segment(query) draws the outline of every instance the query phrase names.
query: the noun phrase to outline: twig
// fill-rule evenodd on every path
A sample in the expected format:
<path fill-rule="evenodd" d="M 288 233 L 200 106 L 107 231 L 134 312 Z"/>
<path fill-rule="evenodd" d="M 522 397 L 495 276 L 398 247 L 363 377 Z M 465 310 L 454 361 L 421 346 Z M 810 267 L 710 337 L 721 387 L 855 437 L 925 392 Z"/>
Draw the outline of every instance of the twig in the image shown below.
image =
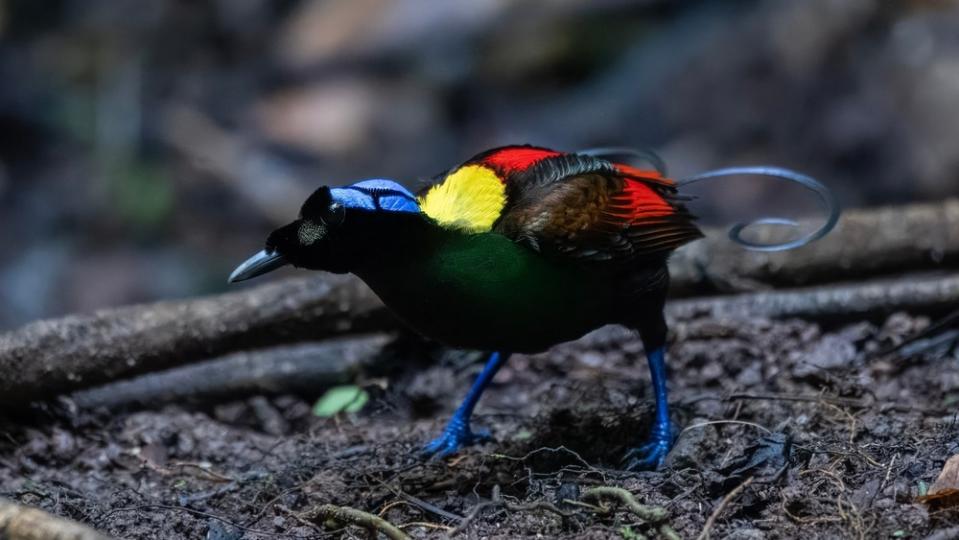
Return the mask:
<path fill-rule="evenodd" d="M 381 532 L 392 540 L 411 540 L 410 536 L 394 525 L 379 516 L 349 507 L 323 504 L 300 515 L 305 519 L 315 522 L 322 520 L 330 520 L 341 523 L 354 525 Z"/>
<path fill-rule="evenodd" d="M 171 469 L 176 468 L 186 469 L 194 471 L 199 475 L 207 477 L 213 481 L 225 483 L 233 482 L 237 481 L 237 479 L 216 472 L 200 464 L 191 462 L 176 461 L 171 463 L 166 470 L 172 473 Z M 255 476 L 260 476 L 261 473 L 256 473 Z"/>
<path fill-rule="evenodd" d="M 537 510 L 544 510 L 562 517 L 567 518 L 572 516 L 572 514 L 564 511 L 555 506 L 553 503 L 545 501 L 537 501 L 532 503 L 522 504 L 514 503 L 507 501 L 503 501 L 503 506 L 508 510 L 514 512 L 525 512 Z"/>
<path fill-rule="evenodd" d="M 395 500 L 383 506 L 377 514 L 378 516 L 382 517 L 386 515 L 389 510 L 402 505 L 411 506 L 410 502 L 403 500 Z"/>
<path fill-rule="evenodd" d="M 900 455 L 897 451 L 890 459 L 886 469 L 884 477 L 878 488 L 875 491 L 870 498 L 870 506 L 871 506 L 877 495 L 883 491 L 888 484 L 892 471 L 892 467 L 895 462 L 899 457 Z"/>
<path fill-rule="evenodd" d="M 502 500 L 491 500 L 482 502 L 474 506 L 471 510 L 465 517 L 454 529 L 449 532 L 449 536 L 451 538 L 464 531 L 476 520 L 483 511 L 489 508 L 498 507 L 502 506 Z M 498 493 L 494 489 L 494 498 Z"/>
<path fill-rule="evenodd" d="M 197 493 L 185 494 L 178 495 L 178 503 L 183 507 L 187 507 L 203 501 L 235 491 L 250 482 L 264 478 L 268 474 L 261 471 L 252 471 L 244 474 L 238 478 L 229 481 L 225 484 L 215 489 Z"/>
<path fill-rule="evenodd" d="M 464 517 L 444 510 L 436 506 L 421 499 L 401 491 L 396 494 L 405 500 L 405 502 L 435 515 L 454 521 L 460 521 L 464 519 Z"/>
<path fill-rule="evenodd" d="M 287 495 L 296 491 L 303 489 L 304 485 L 301 484 L 285 490 L 267 501 L 260 510 L 253 517 L 246 521 L 245 526 L 250 526 L 260 520 L 273 505 Z M 292 510 L 288 512 L 292 514 Z"/>
<path fill-rule="evenodd" d="M 573 515 L 560 509 L 552 503 L 544 501 L 539 501 L 526 504 L 520 504 L 507 501 L 502 498 L 499 486 L 497 485 L 492 488 L 491 500 L 482 502 L 474 506 L 467 516 L 458 525 L 449 532 L 449 536 L 452 537 L 466 530 L 472 522 L 476 520 L 483 511 L 488 509 L 501 507 L 513 512 L 523 512 L 537 510 L 544 510 L 555 514 L 565 518 L 571 517 Z"/>
<path fill-rule="evenodd" d="M 589 470 L 597 471 L 599 470 L 591 465 L 576 452 L 564 446 L 560 446 L 558 447 L 543 447 L 537 448 L 528 452 L 524 455 L 519 457 L 496 453 L 491 454 L 491 457 L 499 459 L 522 462 L 539 453 L 545 452 L 554 453 L 564 452 L 572 455 L 585 468 Z"/>
<path fill-rule="evenodd" d="M 680 432 L 679 436 L 690 430 L 705 427 L 712 425 L 727 424 L 736 424 L 750 426 L 761 430 L 768 434 L 773 433 L 768 429 L 761 425 L 752 422 L 736 420 L 716 420 L 712 421 L 707 421 L 687 426 Z"/>
<path fill-rule="evenodd" d="M 729 504 L 749 485 L 753 482 L 754 477 L 750 476 L 727 494 L 705 522 L 704 527 L 700 534 L 698 535 L 697 540 L 707 540 L 710 536 L 710 532 L 717 519 Z"/>
<path fill-rule="evenodd" d="M 606 514 L 610 513 L 610 509 L 600 506 L 583 502 L 578 500 L 568 499 L 563 499 L 562 503 L 567 505 L 576 506 L 587 509 L 593 512 L 600 514 Z"/>
<path fill-rule="evenodd" d="M 416 521 L 418 522 L 412 522 L 404 523 L 398 526 L 399 528 L 403 529 L 413 527 L 419 527 L 433 529 L 443 530 L 449 532 L 454 528 L 446 525 L 428 522 Z"/>
<path fill-rule="evenodd" d="M 379 485 L 387 489 L 395 495 L 401 498 L 406 502 L 421 509 L 438 516 L 453 521 L 463 521 L 464 517 L 447 511 L 419 498 L 409 494 L 382 481 L 376 480 Z"/>
<path fill-rule="evenodd" d="M 72 540 L 109 540 L 110 537 L 91 528 L 73 521 L 52 515 L 39 509 L 20 505 L 4 499 L 0 499 L 0 538 L 7 540 L 55 540 L 68 538 Z"/>

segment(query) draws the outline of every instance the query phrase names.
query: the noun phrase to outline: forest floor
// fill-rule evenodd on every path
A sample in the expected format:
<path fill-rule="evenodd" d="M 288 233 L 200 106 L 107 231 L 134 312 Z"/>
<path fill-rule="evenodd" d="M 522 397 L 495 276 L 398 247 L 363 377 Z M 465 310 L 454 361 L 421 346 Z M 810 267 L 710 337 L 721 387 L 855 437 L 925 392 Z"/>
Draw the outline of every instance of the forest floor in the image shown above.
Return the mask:
<path fill-rule="evenodd" d="M 826 329 L 805 321 L 699 320 L 674 325 L 669 360 L 673 417 L 682 430 L 665 469 L 633 474 L 617 470 L 622 454 L 645 435 L 650 421 L 651 392 L 639 342 L 623 330 L 605 329 L 540 355 L 514 357 L 481 402 L 473 424 L 490 428 L 498 441 L 474 447 L 444 461 L 419 460 L 416 450 L 440 430 L 480 366 L 475 355 L 447 355 L 445 362 L 386 381 L 371 381 L 372 401 L 359 413 L 324 420 L 311 415 L 312 396 L 270 396 L 212 405 L 171 405 L 123 413 L 46 414 L 42 421 L 0 424 L 0 495 L 93 525 L 118 538 L 367 538 L 364 529 L 305 521 L 300 513 L 328 502 L 378 514 L 416 538 L 442 537 L 456 527 L 463 538 L 656 538 L 659 531 L 613 500 L 579 499 L 589 489 L 602 485 L 624 487 L 641 503 L 665 507 L 668 524 L 684 538 L 696 538 L 718 507 L 711 529 L 712 538 L 921 538 L 959 523 L 956 510 L 930 508 L 915 501 L 937 477 L 946 460 L 959 451 L 955 409 L 959 396 L 959 362 L 952 352 L 906 357 L 874 354 L 928 323 L 901 313 L 883 321 L 857 322 Z"/>

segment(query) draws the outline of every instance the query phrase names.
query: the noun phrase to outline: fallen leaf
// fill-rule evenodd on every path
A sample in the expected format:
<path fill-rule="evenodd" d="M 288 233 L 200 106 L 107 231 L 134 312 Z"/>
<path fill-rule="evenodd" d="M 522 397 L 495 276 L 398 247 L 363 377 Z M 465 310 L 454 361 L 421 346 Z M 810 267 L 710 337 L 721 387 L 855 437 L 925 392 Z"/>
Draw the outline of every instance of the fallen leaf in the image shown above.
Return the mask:
<path fill-rule="evenodd" d="M 350 385 L 346 386 L 339 386 L 331 388 L 317 401 L 313 408 L 313 415 L 321 417 L 331 417 L 343 412 L 358 412 L 365 405 L 369 398 L 368 392 L 357 386 Z"/>
<path fill-rule="evenodd" d="M 927 494 L 917 497 L 918 501 L 932 506 L 943 507 L 950 507 L 959 505 L 959 455 L 955 455 L 947 460 L 943 468 L 935 482 L 928 489 Z"/>

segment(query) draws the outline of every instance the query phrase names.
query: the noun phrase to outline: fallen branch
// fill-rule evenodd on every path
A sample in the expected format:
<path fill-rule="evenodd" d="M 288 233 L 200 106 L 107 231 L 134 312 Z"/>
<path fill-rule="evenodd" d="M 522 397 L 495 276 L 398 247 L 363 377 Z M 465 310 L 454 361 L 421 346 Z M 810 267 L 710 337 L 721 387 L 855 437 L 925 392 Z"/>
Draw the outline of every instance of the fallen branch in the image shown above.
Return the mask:
<path fill-rule="evenodd" d="M 881 280 L 852 285 L 836 285 L 772 292 L 763 292 L 734 296 L 680 300 L 667 304 L 667 315 L 674 320 L 688 320 L 700 317 L 718 318 L 722 317 L 741 318 L 756 317 L 773 318 L 805 318 L 815 320 L 831 320 L 882 315 L 898 311 L 943 312 L 959 304 L 959 274 L 944 276 L 906 277 L 894 280 Z"/>
<path fill-rule="evenodd" d="M 394 525 L 380 517 L 363 511 L 348 507 L 325 504 L 299 515 L 304 519 L 322 525 L 322 521 L 329 520 L 343 524 L 350 524 L 381 532 L 392 540 L 411 540 L 410 536 Z"/>
<path fill-rule="evenodd" d="M 58 517 L 38 509 L 17 504 L 5 499 L 0 499 L 0 538 L 8 540 L 110 540 L 110 537 L 91 528 L 73 521 Z"/>
<path fill-rule="evenodd" d="M 325 276 L 316 278 L 287 280 L 220 296 L 182 301 L 174 301 L 104 310 L 88 315 L 74 315 L 58 319 L 35 322 L 0 337 L 0 404 L 13 405 L 43 399 L 143 373 L 161 370 L 236 351 L 307 340 L 317 340 L 340 334 L 395 328 L 398 324 L 370 290 L 357 279 L 344 276 Z"/>
<path fill-rule="evenodd" d="M 71 394 L 71 400 L 81 408 L 107 407 L 114 408 L 131 405 L 146 405 L 182 401 L 186 399 L 212 399 L 268 393 L 306 391 L 315 392 L 325 387 L 353 382 L 361 373 L 376 369 L 376 365 L 387 363 L 390 357 L 383 350 L 389 339 L 388 335 L 379 335 L 344 338 L 317 343 L 290 345 L 230 354 L 223 357 L 161 372 L 147 374 Z"/>
<path fill-rule="evenodd" d="M 780 287 L 791 287 L 907 272 L 936 270 L 959 266 L 959 199 L 951 199 L 943 202 L 850 211 L 845 212 L 837 229 L 823 239 L 800 249 L 781 252 L 762 252 L 748 251 L 728 240 L 725 230 L 711 229 L 706 231 L 706 238 L 680 249 L 670 261 L 674 296 L 751 291 Z M 750 239 L 765 243 L 782 239 L 774 236 L 778 231 L 773 228 L 760 228 Z"/>
<path fill-rule="evenodd" d="M 346 276 L 328 276 L 317 279 L 300 279 L 277 282 L 244 291 L 208 298 L 128 307 L 34 323 L 0 337 L 0 405 L 14 405 L 46 398 L 153 371 L 157 371 L 241 350 L 320 339 L 351 332 L 394 330 L 400 325 L 360 280 Z M 895 311 L 942 312 L 959 304 L 959 275 L 917 277 L 776 292 L 762 292 L 738 296 L 680 300 L 667 304 L 667 315 L 672 321 L 709 317 L 807 318 L 817 320 L 830 320 L 887 314 Z"/>

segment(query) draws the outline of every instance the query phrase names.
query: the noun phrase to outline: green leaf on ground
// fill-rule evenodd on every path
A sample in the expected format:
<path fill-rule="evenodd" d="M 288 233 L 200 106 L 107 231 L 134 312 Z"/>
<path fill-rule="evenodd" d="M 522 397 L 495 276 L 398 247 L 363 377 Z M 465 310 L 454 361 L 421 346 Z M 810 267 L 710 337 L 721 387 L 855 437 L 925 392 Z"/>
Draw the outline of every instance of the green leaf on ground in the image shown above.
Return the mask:
<path fill-rule="evenodd" d="M 313 408 L 313 415 L 320 417 L 332 417 L 343 412 L 352 413 L 360 411 L 369 400 L 369 394 L 363 389 L 354 385 L 331 387 L 316 403 Z"/>

